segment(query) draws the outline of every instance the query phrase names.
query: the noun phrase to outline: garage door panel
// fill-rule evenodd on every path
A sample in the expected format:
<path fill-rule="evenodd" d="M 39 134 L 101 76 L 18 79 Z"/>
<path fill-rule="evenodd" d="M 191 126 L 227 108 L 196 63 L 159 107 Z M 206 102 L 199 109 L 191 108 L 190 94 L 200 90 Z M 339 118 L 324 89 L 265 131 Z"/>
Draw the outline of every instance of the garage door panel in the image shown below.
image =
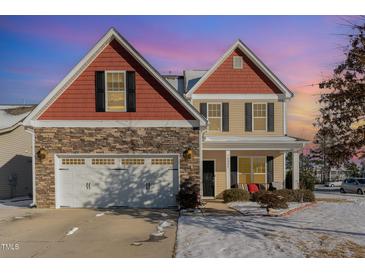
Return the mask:
<path fill-rule="evenodd" d="M 161 158 L 153 158 L 152 156 L 143 158 L 115 158 L 112 160 L 85 159 L 85 164 L 71 167 L 67 170 L 60 170 L 60 190 L 59 194 L 60 200 L 59 205 L 73 207 L 103 207 L 118 206 L 141 207 L 166 207 L 175 205 L 175 195 L 178 190 L 178 180 L 177 157 Z"/>
<path fill-rule="evenodd" d="M 74 181 L 74 172 L 70 169 L 62 169 L 59 171 L 60 175 L 60 179 L 63 183 L 63 187 L 59 189 L 59 196 L 63 198 L 63 202 L 65 205 L 69 204 L 74 204 L 75 195 L 72 182 Z M 63 206 L 65 206 L 64 205 L 60 205 Z"/>

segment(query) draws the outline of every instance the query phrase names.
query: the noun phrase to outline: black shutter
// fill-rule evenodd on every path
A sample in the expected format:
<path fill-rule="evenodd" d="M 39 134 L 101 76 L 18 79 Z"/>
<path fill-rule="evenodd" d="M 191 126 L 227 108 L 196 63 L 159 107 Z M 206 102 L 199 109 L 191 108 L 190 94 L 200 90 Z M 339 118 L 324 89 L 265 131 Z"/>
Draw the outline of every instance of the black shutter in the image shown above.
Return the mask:
<path fill-rule="evenodd" d="M 267 156 L 267 182 L 268 184 L 273 182 L 274 180 L 274 165 L 273 167 L 274 158 L 271 156 Z"/>
<path fill-rule="evenodd" d="M 96 71 L 95 78 L 95 95 L 96 95 L 95 99 L 96 103 L 96 112 L 105 112 L 105 72 L 103 71 Z"/>
<path fill-rule="evenodd" d="M 222 103 L 222 131 L 226 132 L 229 131 L 229 103 Z"/>
<path fill-rule="evenodd" d="M 245 103 L 245 131 L 250 131 L 251 133 L 252 129 L 252 103 Z"/>
<path fill-rule="evenodd" d="M 135 72 L 133 71 L 127 71 L 126 76 L 126 82 L 127 92 L 126 96 L 127 100 L 126 104 L 127 106 L 127 112 L 136 112 L 136 91 L 135 76 Z"/>
<path fill-rule="evenodd" d="M 207 117 L 207 103 L 200 103 L 200 114 L 204 116 L 206 119 Z"/>
<path fill-rule="evenodd" d="M 230 171 L 231 188 L 238 188 L 237 177 L 237 156 L 231 156 L 230 158 L 231 164 L 230 162 L 231 173 Z"/>
<path fill-rule="evenodd" d="M 268 103 L 267 106 L 267 128 L 269 132 L 273 132 L 274 130 L 274 103 Z"/>

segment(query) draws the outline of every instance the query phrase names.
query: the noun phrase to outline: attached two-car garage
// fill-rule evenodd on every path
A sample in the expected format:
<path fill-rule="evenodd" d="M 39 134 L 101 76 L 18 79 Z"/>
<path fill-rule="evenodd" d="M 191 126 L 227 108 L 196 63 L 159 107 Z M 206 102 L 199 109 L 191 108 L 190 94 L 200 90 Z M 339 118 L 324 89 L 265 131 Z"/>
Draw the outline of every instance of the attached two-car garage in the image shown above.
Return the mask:
<path fill-rule="evenodd" d="M 162 208 L 176 205 L 175 196 L 178 190 L 179 182 L 179 160 L 178 155 L 165 155 L 161 154 L 145 155 L 103 155 L 98 154 L 86 155 L 57 155 L 55 164 L 56 180 L 56 207 L 98 207 L 102 208 L 114 206 L 136 207 L 145 208 Z"/>

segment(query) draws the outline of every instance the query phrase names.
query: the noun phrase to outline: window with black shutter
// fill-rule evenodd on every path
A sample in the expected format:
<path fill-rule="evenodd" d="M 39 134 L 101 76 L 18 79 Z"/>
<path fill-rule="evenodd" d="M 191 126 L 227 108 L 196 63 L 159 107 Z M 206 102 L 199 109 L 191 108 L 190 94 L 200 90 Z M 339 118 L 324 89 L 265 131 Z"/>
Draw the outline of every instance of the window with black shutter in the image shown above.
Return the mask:
<path fill-rule="evenodd" d="M 136 91 L 135 76 L 135 72 L 133 71 L 128 71 L 126 75 L 127 97 L 127 112 L 135 112 L 136 110 Z"/>
<path fill-rule="evenodd" d="M 252 103 L 245 103 L 245 131 L 250 132 L 252 131 Z"/>
<path fill-rule="evenodd" d="M 222 131 L 224 132 L 228 132 L 229 130 L 229 103 L 222 103 Z"/>
<path fill-rule="evenodd" d="M 136 112 L 136 94 L 135 71 L 97 71 L 95 78 L 96 106 L 96 112 L 124 112 L 126 111 L 131 112 Z"/>
<path fill-rule="evenodd" d="M 104 112 L 105 110 L 105 75 L 104 71 L 96 71 L 95 78 L 95 89 L 96 95 L 95 99 L 96 105 L 96 112 Z"/>
<path fill-rule="evenodd" d="M 200 114 L 204 116 L 206 119 L 207 117 L 207 103 L 200 103 Z"/>

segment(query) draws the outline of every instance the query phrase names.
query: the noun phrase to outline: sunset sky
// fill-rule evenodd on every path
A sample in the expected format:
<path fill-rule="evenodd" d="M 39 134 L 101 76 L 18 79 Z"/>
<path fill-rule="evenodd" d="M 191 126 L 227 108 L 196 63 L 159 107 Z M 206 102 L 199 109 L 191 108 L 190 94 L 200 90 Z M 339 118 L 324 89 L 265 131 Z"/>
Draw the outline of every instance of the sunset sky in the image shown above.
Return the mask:
<path fill-rule="evenodd" d="M 289 134 L 304 138 L 311 139 L 314 132 L 312 125 L 318 106 L 317 102 L 319 91 L 317 83 L 329 76 L 333 68 L 343 57 L 343 48 L 347 42 L 345 34 L 351 32 L 343 17 L 329 16 L 104 16 L 80 16 L 68 17 L 44 16 L 40 17 L 24 16 L 0 16 L 0 104 L 13 103 L 38 103 L 67 73 L 112 25 L 131 42 L 143 56 L 163 74 L 179 74 L 185 69 L 208 69 L 224 51 L 240 37 L 296 95 L 289 105 Z M 355 20 L 356 18 L 345 17 L 346 20 Z"/>

